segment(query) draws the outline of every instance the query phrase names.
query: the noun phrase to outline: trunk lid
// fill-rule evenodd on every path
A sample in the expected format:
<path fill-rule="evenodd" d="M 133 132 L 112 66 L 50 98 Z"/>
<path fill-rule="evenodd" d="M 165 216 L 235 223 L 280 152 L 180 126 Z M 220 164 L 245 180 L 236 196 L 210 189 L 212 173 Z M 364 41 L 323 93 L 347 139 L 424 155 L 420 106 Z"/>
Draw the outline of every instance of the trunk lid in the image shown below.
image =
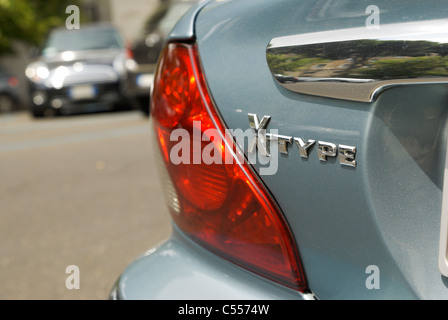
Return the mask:
<path fill-rule="evenodd" d="M 300 94 L 283 88 L 272 75 L 267 62 L 266 49 L 272 39 L 292 35 L 365 26 L 370 14 L 365 13 L 370 1 L 303 1 L 240 0 L 236 1 L 215 1 L 205 7 L 198 15 L 195 26 L 199 51 L 210 92 L 229 129 L 250 129 L 248 114 L 256 114 L 260 120 L 265 116 L 271 117 L 266 131 L 277 130 L 279 135 L 329 143 L 334 146 L 356 146 L 356 168 L 342 165 L 337 157 L 328 157 L 326 162 L 319 160 L 317 144 L 310 150 L 308 159 L 302 158 L 295 142 L 288 146 L 288 154 L 277 152 L 278 164 L 274 174 L 260 175 L 261 179 L 276 199 L 290 225 L 297 242 L 310 289 L 319 299 L 407 299 L 418 298 L 433 299 L 448 298 L 447 281 L 438 270 L 438 257 L 446 142 L 446 120 L 448 101 L 448 89 L 445 84 L 392 88 L 384 92 L 373 102 L 350 101 Z M 446 18 L 448 11 L 445 1 L 376 1 L 382 24 L 411 22 Z M 375 275 L 379 276 L 379 288 L 370 286 Z M 265 166 L 257 162 L 254 166 L 259 173 Z M 249 151 L 247 142 L 243 150 Z"/>

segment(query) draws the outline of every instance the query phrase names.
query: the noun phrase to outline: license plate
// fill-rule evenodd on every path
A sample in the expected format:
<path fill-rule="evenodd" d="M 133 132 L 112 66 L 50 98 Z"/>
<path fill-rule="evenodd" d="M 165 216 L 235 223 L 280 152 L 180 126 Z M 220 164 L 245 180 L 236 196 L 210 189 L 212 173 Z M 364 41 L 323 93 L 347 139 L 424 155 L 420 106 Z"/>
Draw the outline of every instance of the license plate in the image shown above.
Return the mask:
<path fill-rule="evenodd" d="M 154 76 L 153 74 L 142 74 L 137 77 L 136 82 L 139 87 L 146 88 L 151 88 L 153 84 Z"/>
<path fill-rule="evenodd" d="M 69 96 L 74 100 L 91 99 L 96 98 L 97 94 L 97 91 L 95 87 L 91 85 L 83 85 L 81 86 L 76 86 L 70 89 Z"/>

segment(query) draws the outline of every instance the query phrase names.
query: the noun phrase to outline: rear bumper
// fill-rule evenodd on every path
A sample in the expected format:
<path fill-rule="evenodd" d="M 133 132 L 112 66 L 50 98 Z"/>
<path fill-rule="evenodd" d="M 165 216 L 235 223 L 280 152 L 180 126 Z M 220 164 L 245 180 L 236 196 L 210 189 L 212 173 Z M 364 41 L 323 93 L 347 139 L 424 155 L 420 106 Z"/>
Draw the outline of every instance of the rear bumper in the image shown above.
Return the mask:
<path fill-rule="evenodd" d="M 196 244 L 186 237 L 174 226 L 172 235 L 168 240 L 156 248 L 150 250 L 130 265 L 123 273 L 117 281 L 110 295 L 110 299 L 125 300 L 278 300 L 307 300 L 314 299 L 313 295 L 300 293 L 265 279 L 243 269 L 213 254 Z"/>

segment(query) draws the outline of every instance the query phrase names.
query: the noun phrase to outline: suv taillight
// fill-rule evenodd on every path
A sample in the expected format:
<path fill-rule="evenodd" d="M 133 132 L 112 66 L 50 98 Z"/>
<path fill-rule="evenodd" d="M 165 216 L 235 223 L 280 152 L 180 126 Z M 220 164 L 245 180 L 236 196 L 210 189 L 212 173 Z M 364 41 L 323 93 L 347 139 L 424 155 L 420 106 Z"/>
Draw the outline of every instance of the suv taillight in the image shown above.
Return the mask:
<path fill-rule="evenodd" d="M 169 43 L 162 53 L 156 73 L 152 97 L 151 112 L 156 137 L 164 166 L 165 191 L 173 220 L 179 228 L 196 242 L 228 260 L 258 274 L 297 290 L 305 291 L 306 284 L 294 240 L 281 212 L 265 188 L 246 162 L 236 155 L 236 148 L 232 140 L 225 137 L 225 127 L 210 97 L 202 70 L 196 45 L 181 43 Z M 203 153 L 213 154 L 213 159 L 223 159 L 213 162 L 200 160 Z M 181 137 L 188 137 L 188 143 L 190 147 L 181 149 L 176 145 L 181 142 Z M 209 129 L 215 129 L 223 139 L 208 137 Z M 171 160 L 173 154 L 182 158 L 182 162 Z M 228 162 L 228 154 L 232 155 L 233 161 Z"/>
<path fill-rule="evenodd" d="M 8 78 L 8 85 L 11 87 L 17 87 L 19 85 L 19 81 L 17 77 L 13 76 L 12 76 Z"/>

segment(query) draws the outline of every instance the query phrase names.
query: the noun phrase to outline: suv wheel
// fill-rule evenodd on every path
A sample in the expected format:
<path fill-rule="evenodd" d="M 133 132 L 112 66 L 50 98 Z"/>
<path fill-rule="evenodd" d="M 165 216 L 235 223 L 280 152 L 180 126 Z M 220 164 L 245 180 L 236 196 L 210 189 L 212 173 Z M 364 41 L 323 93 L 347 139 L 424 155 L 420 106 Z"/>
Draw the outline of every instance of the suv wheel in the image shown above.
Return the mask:
<path fill-rule="evenodd" d="M 0 97 L 0 113 L 12 112 L 14 105 L 14 101 L 10 96 L 5 94 L 1 94 Z"/>

